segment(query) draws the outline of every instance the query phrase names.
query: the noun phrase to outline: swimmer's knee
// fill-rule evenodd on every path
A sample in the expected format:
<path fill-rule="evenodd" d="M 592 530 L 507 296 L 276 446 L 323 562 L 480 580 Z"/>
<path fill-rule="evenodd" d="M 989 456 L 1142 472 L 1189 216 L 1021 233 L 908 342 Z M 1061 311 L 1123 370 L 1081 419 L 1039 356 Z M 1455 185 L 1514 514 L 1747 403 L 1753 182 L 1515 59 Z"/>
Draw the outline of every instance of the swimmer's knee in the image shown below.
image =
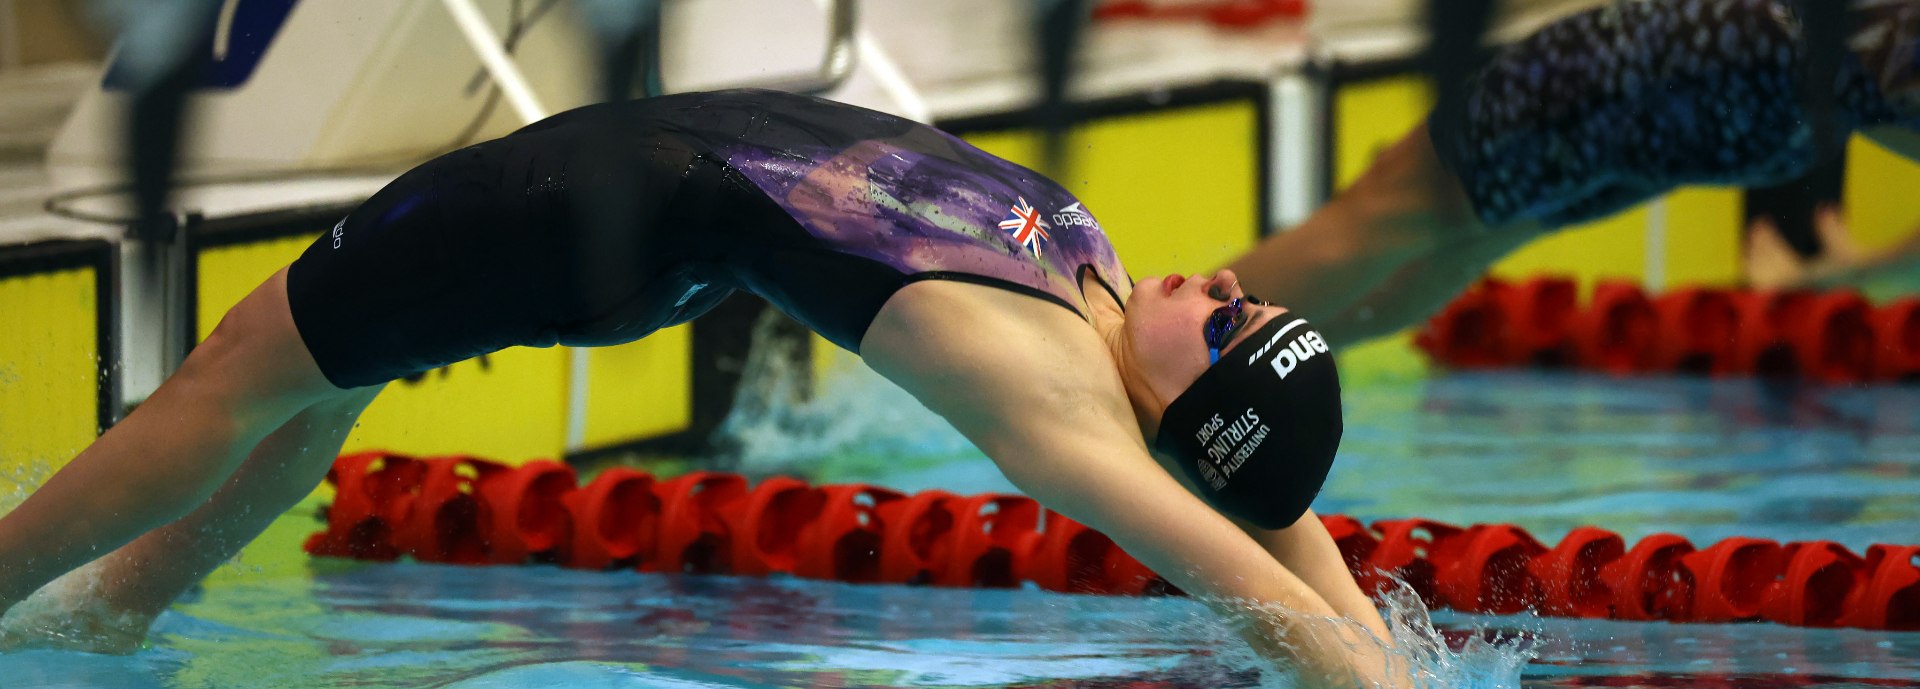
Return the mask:
<path fill-rule="evenodd" d="M 1351 186 L 1333 199 L 1325 211 L 1330 222 L 1354 227 L 1329 240 L 1364 242 L 1365 246 L 1353 248 L 1380 253 L 1412 256 L 1424 254 L 1483 233 L 1485 229 L 1461 183 L 1440 159 L 1424 125 L 1376 157 L 1365 172 Z"/>
<path fill-rule="evenodd" d="M 272 280 L 226 313 L 206 338 L 194 347 L 169 382 L 192 387 L 203 400 L 227 401 L 240 406 L 235 410 L 243 420 L 277 425 L 302 409 L 325 400 L 340 397 L 344 392 L 325 379 L 293 324 L 283 293 L 273 295 L 274 284 Z"/>

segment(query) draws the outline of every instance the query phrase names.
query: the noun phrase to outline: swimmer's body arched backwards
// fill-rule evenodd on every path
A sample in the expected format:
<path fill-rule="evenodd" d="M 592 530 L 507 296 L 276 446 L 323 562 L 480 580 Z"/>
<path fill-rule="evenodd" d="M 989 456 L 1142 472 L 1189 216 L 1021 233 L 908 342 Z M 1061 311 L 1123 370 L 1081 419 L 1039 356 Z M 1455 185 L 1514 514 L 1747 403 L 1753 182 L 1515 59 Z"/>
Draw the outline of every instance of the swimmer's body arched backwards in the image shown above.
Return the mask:
<path fill-rule="evenodd" d="M 608 345 L 637 339 L 661 327 L 692 320 L 739 289 L 755 293 L 843 348 L 857 353 L 872 318 L 901 287 L 922 280 L 955 280 L 1011 290 L 1086 314 L 1083 276 L 1122 303 L 1132 284 L 1091 212 L 1054 182 L 930 127 L 846 104 L 772 91 L 742 90 L 685 94 L 583 107 L 426 163 L 388 185 L 307 250 L 288 270 L 289 300 L 302 335 L 329 379 L 342 388 L 376 384 L 509 346 Z"/>
<path fill-rule="evenodd" d="M 923 125 L 827 100 L 765 91 L 733 91 L 584 107 L 429 162 L 395 180 L 235 307 L 165 386 L 0 523 L 0 553 L 35 556 L 0 573 L 0 609 L 96 553 L 140 537 L 103 560 L 106 581 L 140 581 L 98 591 L 110 605 L 148 618 L 317 483 L 355 418 L 386 381 L 505 347 L 618 344 L 697 316 L 735 289 L 752 291 L 850 350 L 954 424 L 1020 488 L 1051 508 L 1101 531 L 1182 589 L 1216 599 L 1273 602 L 1310 616 L 1254 615 L 1230 606 L 1257 647 L 1317 677 L 1369 676 L 1385 666 L 1362 637 L 1387 631 L 1307 505 L 1324 480 L 1340 435 L 1338 383 L 1323 339 L 1283 309 L 1244 299 L 1231 272 L 1130 282 L 1093 214 L 1056 183 Z M 1302 630 L 1312 617 L 1348 617 L 1359 622 L 1334 634 Z M 34 525 L 67 524 L 58 538 Z"/>

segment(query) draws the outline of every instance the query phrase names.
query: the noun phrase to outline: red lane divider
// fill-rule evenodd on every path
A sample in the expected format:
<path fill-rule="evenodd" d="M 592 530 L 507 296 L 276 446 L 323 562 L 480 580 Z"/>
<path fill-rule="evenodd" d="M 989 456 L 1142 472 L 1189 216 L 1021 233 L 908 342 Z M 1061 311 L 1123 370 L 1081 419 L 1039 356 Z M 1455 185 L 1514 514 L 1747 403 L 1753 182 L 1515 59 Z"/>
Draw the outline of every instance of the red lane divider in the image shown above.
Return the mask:
<path fill-rule="evenodd" d="M 1737 295 L 1735 300 L 1739 316 L 1734 335 L 1732 373 L 1777 377 L 1795 377 L 1802 372 L 1801 360 L 1793 345 L 1794 336 L 1799 330 L 1816 328 L 1809 318 L 1813 295 L 1803 292 L 1751 292 Z"/>
<path fill-rule="evenodd" d="M 1254 27 L 1276 20 L 1300 20 L 1308 13 L 1307 0 L 1215 0 L 1211 2 L 1186 2 L 1158 3 L 1147 0 L 1109 0 L 1096 6 L 1092 15 L 1096 20 L 1141 19 L 1166 20 L 1203 20 L 1223 27 L 1236 28 Z"/>
<path fill-rule="evenodd" d="M 1506 317 L 1507 335 L 1504 339 L 1503 361 L 1548 365 L 1570 365 L 1573 358 L 1573 335 L 1578 303 L 1578 291 L 1576 283 L 1570 279 L 1541 279 L 1510 285 L 1502 283 L 1491 290 L 1491 295 Z"/>
<path fill-rule="evenodd" d="M 393 541 L 404 553 L 422 561 L 456 564 L 482 564 L 488 560 L 489 544 L 481 528 L 481 503 L 473 496 L 482 477 L 509 470 L 505 465 L 468 456 L 453 456 L 425 459 L 427 468 L 409 515 L 394 532 Z"/>
<path fill-rule="evenodd" d="M 879 508 L 883 518 L 880 575 L 880 582 L 914 584 L 931 583 L 936 573 L 945 569 L 952 549 L 950 536 L 956 522 L 947 505 L 959 497 L 939 490 L 929 490 L 901 500 L 884 503 Z"/>
<path fill-rule="evenodd" d="M 911 495 L 865 484 L 814 485 L 789 477 L 770 477 L 751 487 L 741 475 L 700 471 L 662 481 L 638 470 L 610 468 L 582 487 L 570 467 L 541 460 L 514 467 L 474 457 L 414 458 L 372 451 L 341 456 L 327 477 L 337 495 L 326 511 L 326 530 L 309 537 L 304 548 L 313 555 L 389 561 L 408 554 L 418 560 L 468 565 L 549 562 L 575 568 L 762 575 L 780 573 L 822 580 L 993 587 L 1034 586 L 1059 592 L 1131 595 L 1179 594 L 1178 589 L 1130 556 L 1105 535 L 1020 495 L 959 495 L 933 490 Z M 1700 548 L 1676 534 L 1653 534 L 1632 545 L 1604 528 L 1580 527 L 1550 547 L 1514 524 L 1460 526 L 1422 519 L 1382 520 L 1369 525 L 1343 515 L 1320 518 L 1363 590 L 1377 598 L 1401 580 L 1430 605 L 1469 612 L 1677 622 L 1770 621 L 1788 625 L 1920 631 L 1920 546 L 1873 545 L 1864 557 L 1826 541 L 1784 544 L 1753 538 L 1731 538 Z M 1793 303 L 1759 300 L 1763 307 L 1859 312 L 1850 299 Z M 1565 346 L 1553 332 L 1578 333 L 1578 324 L 1538 323 L 1543 351 Z M 1664 308 L 1717 309 L 1715 296 L 1696 294 L 1663 302 Z M 1653 308 L 1629 297 L 1619 303 L 1632 305 L 1651 322 Z M 1554 287 L 1524 299 L 1552 301 Z"/>
<path fill-rule="evenodd" d="M 1508 331 L 1506 314 L 1493 293 L 1501 283 L 1489 281 L 1486 285 L 1466 292 L 1449 304 L 1416 335 L 1415 344 L 1437 360 L 1459 368 L 1491 368 L 1511 366 L 1516 363 L 1507 359 L 1508 349 L 1504 343 Z"/>
<path fill-rule="evenodd" d="M 1787 544 L 1787 564 L 1781 579 L 1775 583 L 1763 609 L 1764 618 L 1778 623 L 1796 626 L 1835 627 L 1844 614 L 1843 605 L 1858 586 L 1864 575 L 1865 561 L 1832 541 Z"/>
<path fill-rule="evenodd" d="M 1733 339 L 1726 334 L 1733 332 L 1739 321 L 1739 312 L 1733 295 L 1725 290 L 1702 288 L 1684 288 L 1661 295 L 1654 301 L 1660 338 L 1654 341 L 1653 369 L 1704 374 L 1727 374 L 1734 368 Z M 1648 369 L 1642 368 L 1616 371 L 1621 373 Z"/>
<path fill-rule="evenodd" d="M 658 549 L 654 557 L 640 561 L 640 571 L 657 572 L 732 573 L 736 529 L 730 518 L 748 504 L 747 481 L 739 475 L 700 471 L 655 484 L 654 489 L 662 504 Z"/>
<path fill-rule="evenodd" d="M 1573 323 L 1577 360 L 1582 366 L 1610 373 L 1621 374 L 1645 370 L 1656 360 L 1656 327 L 1662 324 L 1654 306 L 1637 286 L 1618 282 L 1603 282 L 1598 284 L 1588 308 L 1576 314 Z M 1435 359 L 1444 362 L 1448 360 L 1436 354 Z"/>
<path fill-rule="evenodd" d="M 1720 622 L 1756 619 L 1759 615 L 1764 595 L 1784 568 L 1783 552 L 1779 545 L 1771 541 L 1738 537 L 1725 540 L 1706 549 L 1687 554 L 1680 558 L 1680 564 L 1691 576 L 1696 585 L 1691 608 L 1693 621 Z"/>
<path fill-rule="evenodd" d="M 396 559 L 402 554 L 393 541 L 393 530 L 410 516 L 413 500 L 423 479 L 426 465 L 407 457 L 377 451 L 340 456 L 327 476 L 327 482 L 337 487 L 335 500 L 327 510 L 328 530 L 311 536 L 304 547 L 308 552 L 319 555 L 381 561 Z"/>
<path fill-rule="evenodd" d="M 489 509 L 482 511 L 482 533 L 488 542 L 490 561 L 509 564 L 522 562 L 533 556 L 549 556 L 563 546 L 571 535 L 572 527 L 565 501 L 566 496 L 577 489 L 577 479 L 572 468 L 551 460 L 541 460 L 528 463 L 512 470 L 492 472 L 481 479 L 478 489 L 480 499 Z"/>
<path fill-rule="evenodd" d="M 657 543 L 662 504 L 653 491 L 654 480 L 650 475 L 630 469 L 616 468 L 604 471 L 586 486 L 563 497 L 573 533 L 559 561 L 565 566 L 582 569 L 605 569 L 619 562 L 652 556 Z"/>
<path fill-rule="evenodd" d="M 1601 566 L 1601 576 L 1614 594 L 1611 619 L 1638 621 L 1688 619 L 1690 611 L 1688 606 L 1694 586 L 1693 576 L 1679 565 L 1682 558 L 1696 549 L 1684 538 L 1670 534 L 1654 534 L 1642 540 L 1619 559 Z"/>
<path fill-rule="evenodd" d="M 1883 380 L 1905 380 L 1920 378 L 1920 298 L 1911 298 L 1892 303 L 1875 311 L 1872 320 L 1875 348 L 1875 378 Z"/>
<path fill-rule="evenodd" d="M 1430 607 L 1440 607 L 1442 601 L 1438 598 L 1437 567 L 1432 556 L 1452 549 L 1440 549 L 1440 544 L 1461 534 L 1463 529 L 1427 519 L 1382 520 L 1373 525 L 1380 537 L 1356 578 L 1363 591 L 1376 597 L 1392 586 L 1394 578 L 1405 583 Z"/>
<path fill-rule="evenodd" d="M 825 495 L 803 481 L 787 477 L 773 477 L 764 480 L 748 494 L 744 510 L 733 525 L 737 535 L 732 541 L 730 572 L 737 575 L 762 576 L 776 572 L 793 573 L 798 565 L 801 531 L 817 522 L 826 505 Z"/>
<path fill-rule="evenodd" d="M 1602 567 L 1625 556 L 1624 540 L 1618 535 L 1592 526 L 1584 526 L 1576 529 L 1551 550 L 1533 559 L 1528 568 L 1541 586 L 1540 611 L 1544 614 L 1563 617 L 1606 618 L 1610 615 L 1613 587 L 1602 575 Z"/>
<path fill-rule="evenodd" d="M 1875 374 L 1875 335 L 1871 323 L 1873 308 L 1866 299 L 1851 291 L 1833 291 L 1814 296 L 1809 307 L 1808 326 L 1793 333 L 1795 350 L 1799 357 L 1801 369 L 1817 380 L 1830 383 L 1851 383 L 1872 380 Z"/>
<path fill-rule="evenodd" d="M 883 563 L 880 556 L 886 540 L 886 529 L 891 512 L 888 508 L 905 500 L 906 495 L 888 489 L 860 484 L 821 486 L 822 506 L 817 518 L 798 527 L 795 574 L 803 577 L 859 583 L 883 582 Z"/>
<path fill-rule="evenodd" d="M 1018 586 L 1023 578 L 1015 565 L 1025 561 L 1037 542 L 1042 510 L 1036 501 L 1023 496 L 989 494 L 955 499 L 947 504 L 955 521 L 950 536 L 953 540 L 947 566 L 935 576 L 934 583 L 945 586 L 963 587 L 968 586 L 1003 588 Z"/>
<path fill-rule="evenodd" d="M 1617 281 L 1599 282 L 1585 305 L 1578 303 L 1576 282 L 1563 277 L 1537 277 L 1515 283 L 1489 278 L 1466 290 L 1426 323 L 1413 340 L 1437 364 L 1466 369 L 1523 366 L 1576 366 L 1613 374 L 1671 373 L 1802 378 L 1836 384 L 1920 379 L 1920 299 L 1901 300 L 1876 308 L 1857 293 L 1848 290 L 1763 292 L 1687 287 L 1650 297 L 1633 284 Z"/>
<path fill-rule="evenodd" d="M 1870 573 L 1866 582 L 1855 593 L 1855 598 L 1846 603 L 1847 614 L 1838 622 L 1843 626 L 1904 631 L 1920 631 L 1920 546 L 1899 546 L 1875 545 L 1870 547 L 1866 559 L 1866 570 Z"/>
<path fill-rule="evenodd" d="M 1529 534 L 1513 525 L 1476 525 L 1448 544 L 1457 549 L 1435 554 L 1439 562 L 1436 582 L 1439 595 L 1450 607 L 1460 611 L 1499 614 L 1511 614 L 1538 607 L 1541 596 L 1541 586 L 1527 566 L 1548 550 Z"/>

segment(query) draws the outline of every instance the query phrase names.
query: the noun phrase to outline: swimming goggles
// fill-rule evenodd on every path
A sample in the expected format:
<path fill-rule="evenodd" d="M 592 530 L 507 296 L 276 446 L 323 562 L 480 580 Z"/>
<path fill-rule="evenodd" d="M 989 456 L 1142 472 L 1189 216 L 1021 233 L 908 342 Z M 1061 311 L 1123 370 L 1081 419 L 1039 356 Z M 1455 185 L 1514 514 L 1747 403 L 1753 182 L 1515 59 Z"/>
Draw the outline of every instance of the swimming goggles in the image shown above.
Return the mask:
<path fill-rule="evenodd" d="M 1241 324 L 1240 319 L 1246 301 L 1242 298 L 1233 298 L 1225 305 L 1213 311 L 1205 323 L 1203 329 L 1203 334 L 1210 356 L 1210 363 L 1218 363 L 1221 351 L 1231 339 L 1233 334 Z"/>

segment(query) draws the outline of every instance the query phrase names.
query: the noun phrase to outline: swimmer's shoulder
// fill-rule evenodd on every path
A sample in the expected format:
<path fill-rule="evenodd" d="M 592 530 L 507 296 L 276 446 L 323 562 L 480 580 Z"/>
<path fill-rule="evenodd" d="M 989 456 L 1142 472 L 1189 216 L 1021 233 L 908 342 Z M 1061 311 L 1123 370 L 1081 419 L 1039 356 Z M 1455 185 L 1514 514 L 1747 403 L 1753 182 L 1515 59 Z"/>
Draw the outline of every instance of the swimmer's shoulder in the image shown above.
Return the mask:
<path fill-rule="evenodd" d="M 883 305 L 860 342 L 860 354 L 865 355 L 875 342 L 876 333 L 904 333 L 918 338 L 946 334 L 949 329 L 985 334 L 1000 330 L 1030 331 L 1041 336 L 1064 331 L 1093 331 L 1093 327 L 1077 306 L 1066 306 L 1055 298 L 1035 290 L 1009 286 L 992 280 L 921 279 L 908 282 L 893 293 Z M 1084 285 L 1098 290 L 1103 281 L 1089 277 Z M 892 323 L 882 323 L 889 317 Z"/>
<path fill-rule="evenodd" d="M 1136 422 L 1110 351 L 1089 323 L 1053 303 L 1001 289 L 951 281 L 926 281 L 907 286 L 882 309 L 861 343 L 865 362 L 950 423 L 997 462 L 1022 459 L 1042 440 L 1092 429 L 1134 428 Z M 1101 434 L 1101 441 L 1136 447 L 1141 442 L 1136 435 L 1128 441 L 1125 434 Z"/>

